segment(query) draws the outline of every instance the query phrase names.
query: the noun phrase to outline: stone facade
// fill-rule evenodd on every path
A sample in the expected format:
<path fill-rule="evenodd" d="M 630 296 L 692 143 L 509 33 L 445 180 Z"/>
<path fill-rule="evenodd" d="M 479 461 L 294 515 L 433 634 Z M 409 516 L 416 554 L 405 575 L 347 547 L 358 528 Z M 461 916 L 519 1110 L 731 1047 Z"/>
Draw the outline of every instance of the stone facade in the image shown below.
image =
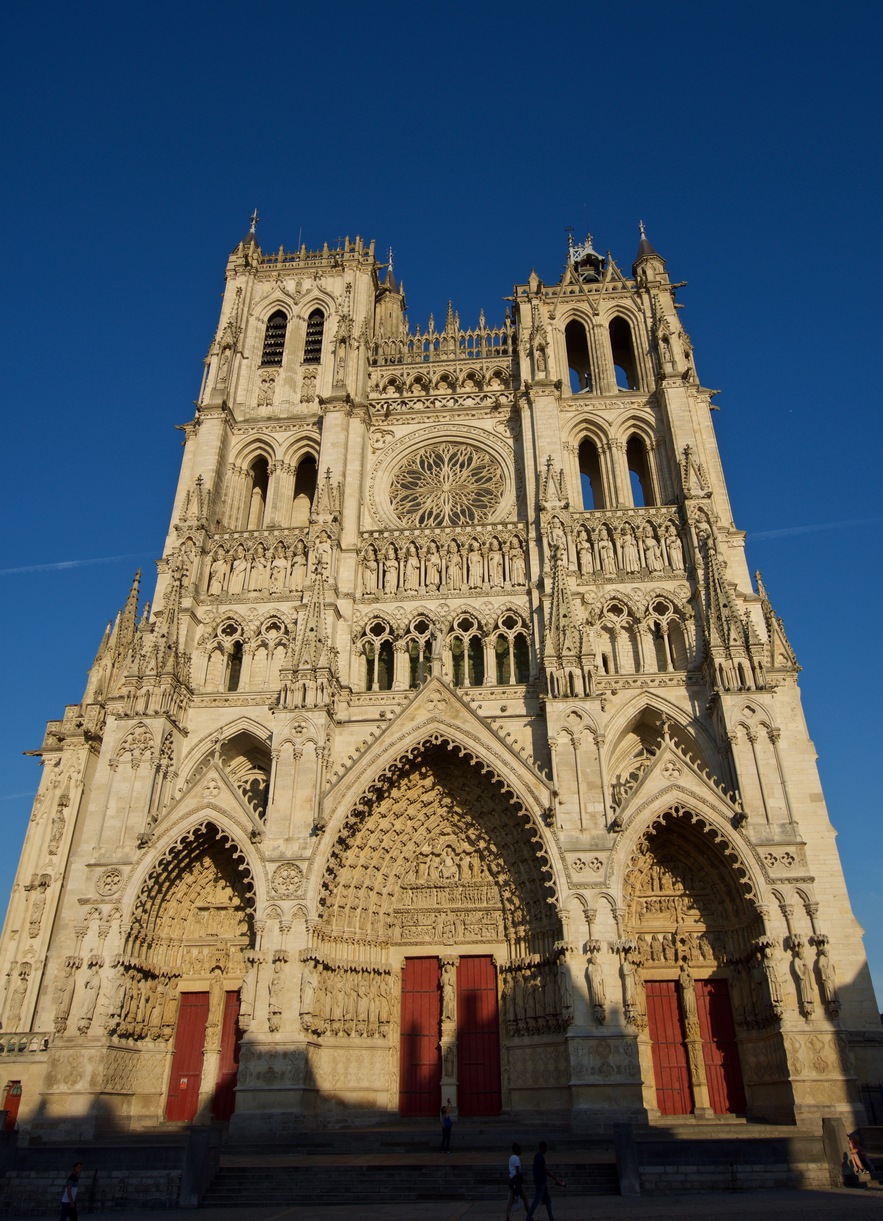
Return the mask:
<path fill-rule="evenodd" d="M 759 577 L 752 583 L 728 501 L 709 410 L 664 262 L 643 235 L 631 279 L 585 244 L 571 247 L 561 282 L 518 284 L 503 324 L 464 329 L 450 308 L 443 328 L 408 329 L 403 289 L 361 239 L 317 251 L 262 253 L 253 229 L 229 257 L 223 306 L 185 452 L 152 608 L 139 608 L 139 580 L 101 644 L 82 699 L 46 728 L 41 782 L 3 935 L 3 1054 L 9 1079 L 23 1081 L 21 1123 L 84 1136 L 101 1124 L 125 1128 L 220 1115 L 243 1137 L 279 1133 L 353 1114 L 432 1113 L 448 1098 L 462 1113 L 541 1112 L 582 1125 L 736 1111 L 773 1121 L 836 1113 L 859 1117 L 857 1084 L 883 1076 L 880 1022 L 800 706 L 795 657 Z"/>

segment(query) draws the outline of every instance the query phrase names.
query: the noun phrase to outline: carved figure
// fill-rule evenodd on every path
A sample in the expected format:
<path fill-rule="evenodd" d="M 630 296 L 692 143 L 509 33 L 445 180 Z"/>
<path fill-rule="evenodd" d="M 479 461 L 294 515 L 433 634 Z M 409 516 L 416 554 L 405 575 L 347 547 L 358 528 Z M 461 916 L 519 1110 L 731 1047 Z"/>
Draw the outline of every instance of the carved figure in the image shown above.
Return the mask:
<path fill-rule="evenodd" d="M 363 555 L 361 565 L 361 584 L 363 595 L 372 596 L 377 593 L 378 577 L 378 566 L 377 553 L 373 545 L 369 545 Z"/>
<path fill-rule="evenodd" d="M 438 590 L 440 586 L 441 570 L 441 558 L 439 554 L 438 547 L 435 542 L 430 542 L 427 547 L 424 564 L 425 568 L 425 585 L 428 590 Z"/>
<path fill-rule="evenodd" d="M 281 591 L 285 586 L 288 569 L 288 564 L 283 544 L 279 543 L 274 550 L 270 570 L 270 590 Z"/>
<path fill-rule="evenodd" d="M 263 544 L 258 544 L 253 557 L 249 582 L 249 588 L 251 592 L 259 592 L 264 590 L 267 581 L 268 565 L 266 557 L 266 550 Z"/>
<path fill-rule="evenodd" d="M 798 993 L 804 1017 L 808 1019 L 813 1016 L 815 1005 L 812 972 L 805 958 L 805 952 L 802 942 L 795 941 L 792 950 L 793 955 L 792 966 Z"/>
<path fill-rule="evenodd" d="M 310 1029 L 315 1005 L 317 980 L 314 965 L 308 961 L 304 966 L 301 981 L 301 989 L 300 1012 L 301 1022 L 304 1029 Z"/>
<path fill-rule="evenodd" d="M 496 538 L 492 538 L 489 545 L 488 558 L 487 564 L 488 570 L 488 583 L 493 587 L 500 587 L 503 583 L 503 570 L 502 553 L 500 549 L 500 544 Z"/>
<path fill-rule="evenodd" d="M 384 592 L 388 594 L 393 594 L 397 592 L 399 579 L 399 567 L 395 547 L 391 543 L 387 548 L 384 556 L 383 567 L 384 574 L 383 583 Z"/>
<path fill-rule="evenodd" d="M 291 591 L 299 594 L 303 593 L 307 572 L 307 558 L 305 545 L 303 540 L 298 540 L 294 546 L 291 567 Z"/>
<path fill-rule="evenodd" d="M 682 1011 L 688 1035 L 698 1030 L 698 1013 L 694 979 L 686 963 L 681 964 L 678 981 Z"/>
<path fill-rule="evenodd" d="M 463 576 L 463 568 L 462 557 L 457 543 L 453 539 L 449 544 L 448 548 L 447 571 L 447 586 L 450 591 L 456 592 L 462 590 Z"/>
<path fill-rule="evenodd" d="M 520 540 L 515 536 L 511 541 L 509 548 L 509 563 L 510 583 L 514 586 L 524 586 L 526 577 L 524 555 Z"/>
<path fill-rule="evenodd" d="M 598 543 L 598 547 L 599 559 L 602 572 L 606 575 L 615 575 L 616 571 L 616 561 L 613 546 L 607 530 L 603 527 L 599 534 Z"/>
<path fill-rule="evenodd" d="M 63 801 L 60 800 L 55 812 L 51 820 L 48 848 L 49 855 L 57 855 L 59 845 L 63 837 L 65 826 L 65 821 L 63 811 Z"/>
<path fill-rule="evenodd" d="M 441 974 L 442 998 L 442 1021 L 454 1021 L 456 1017 L 456 969 L 454 963 L 446 960 L 442 964 Z"/>
<path fill-rule="evenodd" d="M 581 575 L 588 575 L 592 573 L 594 568 L 591 546 L 584 530 L 580 530 L 577 535 L 576 543 L 578 568 Z"/>
<path fill-rule="evenodd" d="M 666 527 L 664 533 L 665 547 L 667 552 L 669 564 L 673 571 L 684 571 L 684 565 L 683 548 L 675 526 L 670 522 Z"/>
<path fill-rule="evenodd" d="M 822 999 L 833 1017 L 838 1017 L 840 1009 L 839 993 L 837 989 L 834 965 L 831 963 L 828 949 L 827 936 L 819 936 L 816 940 L 817 957 L 816 963 Z"/>
<path fill-rule="evenodd" d="M 208 594 L 212 596 L 220 595 L 223 591 L 227 567 L 226 553 L 219 549 L 215 554 L 210 567 L 209 573 Z"/>
<path fill-rule="evenodd" d="M 640 571 L 640 559 L 635 538 L 630 528 L 623 527 L 620 534 L 620 543 L 622 559 L 622 567 L 626 572 L 635 573 Z"/>
<path fill-rule="evenodd" d="M 586 974 L 588 986 L 589 998 L 596 1024 L 604 1025 L 606 1021 L 606 990 L 603 971 L 600 962 L 600 943 L 589 943 L 588 949 Z"/>
<path fill-rule="evenodd" d="M 467 561 L 467 578 L 468 588 L 473 589 L 480 588 L 483 583 L 484 573 L 484 564 L 480 544 L 474 539 L 469 545 Z"/>
<path fill-rule="evenodd" d="M 16 1031 L 20 1023 L 24 1002 L 28 988 L 29 965 L 23 963 L 19 970 L 19 980 L 9 999 L 4 1026 L 7 1031 Z"/>
<path fill-rule="evenodd" d="M 775 963 L 773 948 L 771 944 L 767 943 L 761 947 L 761 963 L 768 987 L 770 1001 L 774 1011 L 777 1015 L 781 1015 L 782 1005 L 782 994 Z"/>
<path fill-rule="evenodd" d="M 283 961 L 277 958 L 273 966 L 273 970 L 268 987 L 268 1030 L 272 1033 L 278 1032 L 281 1026 L 282 1012 L 281 997 L 284 980 L 282 972 Z"/>
<path fill-rule="evenodd" d="M 78 1032 L 82 1035 L 86 1035 L 91 1027 L 101 986 L 101 959 L 94 958 L 89 961 L 87 973 L 83 983 L 83 1000 L 77 1026 Z"/>
<path fill-rule="evenodd" d="M 646 568 L 650 572 L 659 572 L 663 569 L 661 550 L 649 522 L 644 528 L 643 535 L 643 548 Z"/>
<path fill-rule="evenodd" d="M 64 974 L 59 981 L 56 992 L 56 1005 L 54 1015 L 54 1028 L 56 1033 L 61 1034 L 65 1032 L 71 1009 L 76 983 L 76 972 L 79 959 L 66 959 Z"/>
<path fill-rule="evenodd" d="M 241 544 L 235 549 L 229 581 L 229 593 L 234 594 L 244 592 L 248 565 L 244 548 Z"/>
<path fill-rule="evenodd" d="M 553 517 L 550 522 L 548 535 L 550 547 L 550 552 L 553 559 L 559 556 L 566 563 L 568 558 L 567 547 L 567 538 L 561 522 L 558 517 Z"/>
<path fill-rule="evenodd" d="M 404 570 L 404 589 L 409 592 L 417 592 L 420 587 L 420 560 L 415 543 L 410 543 L 407 549 Z"/>

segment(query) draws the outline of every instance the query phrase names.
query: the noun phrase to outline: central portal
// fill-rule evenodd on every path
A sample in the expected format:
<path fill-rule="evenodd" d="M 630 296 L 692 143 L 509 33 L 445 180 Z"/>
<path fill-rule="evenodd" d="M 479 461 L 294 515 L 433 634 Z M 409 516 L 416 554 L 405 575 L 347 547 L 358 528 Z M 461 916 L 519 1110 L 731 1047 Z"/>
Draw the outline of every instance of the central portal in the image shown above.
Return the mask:
<path fill-rule="evenodd" d="M 377 1104 L 407 1116 L 436 1117 L 449 1098 L 462 1116 L 493 1116 L 508 1107 L 530 1105 L 534 1091 L 545 1100 L 566 1087 L 564 1039 L 570 1000 L 564 982 L 563 937 L 548 861 L 536 821 L 488 768 L 471 763 L 453 746 L 435 743 L 396 764 L 352 810 L 330 852 L 320 902 L 323 913 L 312 930 L 302 991 L 301 1023 L 321 1041 L 316 1062 L 346 1053 L 355 1074 L 335 1094 L 345 1099 L 372 1088 Z M 502 1043 L 508 1052 L 503 1063 L 517 1063 L 524 1076 L 515 1086 L 501 1071 Z"/>

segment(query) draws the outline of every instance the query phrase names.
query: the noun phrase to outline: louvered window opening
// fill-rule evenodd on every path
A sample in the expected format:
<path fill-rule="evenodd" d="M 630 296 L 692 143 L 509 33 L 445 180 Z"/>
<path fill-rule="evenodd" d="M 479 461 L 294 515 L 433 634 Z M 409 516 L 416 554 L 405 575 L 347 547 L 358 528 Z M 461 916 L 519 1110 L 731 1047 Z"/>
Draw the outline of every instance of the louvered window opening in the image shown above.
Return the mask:
<path fill-rule="evenodd" d="M 282 365 L 288 318 L 281 310 L 271 316 L 267 323 L 261 365 L 266 366 L 277 367 Z"/>
<path fill-rule="evenodd" d="M 308 364 L 318 364 L 321 359 L 325 317 L 321 310 L 316 309 L 309 316 L 307 322 L 304 350 L 303 363 Z"/>

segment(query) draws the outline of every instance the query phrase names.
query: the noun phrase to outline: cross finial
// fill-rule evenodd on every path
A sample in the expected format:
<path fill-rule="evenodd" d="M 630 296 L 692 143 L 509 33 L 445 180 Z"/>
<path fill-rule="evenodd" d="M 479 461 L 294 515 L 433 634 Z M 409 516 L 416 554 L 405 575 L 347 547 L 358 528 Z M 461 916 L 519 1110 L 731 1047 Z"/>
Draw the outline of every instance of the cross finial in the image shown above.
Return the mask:
<path fill-rule="evenodd" d="M 389 249 L 389 270 L 391 274 L 393 270 L 393 250 L 391 246 Z"/>
<path fill-rule="evenodd" d="M 250 219 L 250 233 L 255 235 L 256 229 L 256 225 L 258 221 L 259 217 L 257 209 L 255 208 L 252 213 Z"/>
<path fill-rule="evenodd" d="M 640 235 L 642 239 L 646 238 L 645 226 L 643 220 L 639 220 L 639 227 Z"/>
<path fill-rule="evenodd" d="M 566 226 L 567 237 L 568 243 L 568 248 L 572 251 L 573 245 L 573 226 Z"/>

